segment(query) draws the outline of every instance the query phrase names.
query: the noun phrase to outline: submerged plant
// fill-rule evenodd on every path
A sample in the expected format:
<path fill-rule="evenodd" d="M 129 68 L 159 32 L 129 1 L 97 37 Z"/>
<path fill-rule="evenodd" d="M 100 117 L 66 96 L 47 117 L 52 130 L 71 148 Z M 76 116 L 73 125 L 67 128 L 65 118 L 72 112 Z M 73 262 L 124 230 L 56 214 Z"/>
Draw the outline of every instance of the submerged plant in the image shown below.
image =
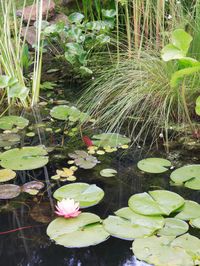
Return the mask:
<path fill-rule="evenodd" d="M 54 212 L 59 216 L 63 216 L 65 218 L 73 218 L 78 216 L 81 212 L 80 210 L 79 212 L 79 203 L 74 201 L 74 199 L 69 199 L 63 199 L 59 202 L 57 203 L 56 208 L 58 210 Z"/>

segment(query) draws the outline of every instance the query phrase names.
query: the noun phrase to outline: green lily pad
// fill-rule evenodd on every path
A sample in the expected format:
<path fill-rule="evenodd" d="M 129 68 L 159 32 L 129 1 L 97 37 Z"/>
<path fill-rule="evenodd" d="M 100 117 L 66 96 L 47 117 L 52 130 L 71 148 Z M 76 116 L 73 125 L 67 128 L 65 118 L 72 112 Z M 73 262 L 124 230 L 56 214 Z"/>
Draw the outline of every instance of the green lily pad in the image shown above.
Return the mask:
<path fill-rule="evenodd" d="M 155 228 L 152 228 L 143 226 L 136 224 L 131 223 L 130 221 L 120 217 L 111 215 L 103 221 L 103 223 L 104 229 L 111 235 L 117 238 L 123 239 L 126 240 L 132 240 L 136 238 L 140 238 L 145 237 L 152 235 L 155 230 Z"/>
<path fill-rule="evenodd" d="M 6 184 L 4 185 L 0 185 L 0 199 L 11 199 L 16 197 L 21 193 L 21 189 L 20 186 L 12 184 Z"/>
<path fill-rule="evenodd" d="M 186 185 L 184 186 L 192 189 L 199 190 L 200 188 L 200 165 L 198 164 L 195 165 L 190 165 L 179 168 L 172 172 L 172 173 L 170 176 L 171 180 L 175 183 L 179 185 Z"/>
<path fill-rule="evenodd" d="M 92 137 L 93 141 L 92 139 L 94 145 L 97 146 L 106 147 L 104 146 L 116 147 L 124 145 L 130 143 L 131 140 L 128 138 L 122 135 L 115 133 L 104 133 L 96 135 L 95 135 Z"/>
<path fill-rule="evenodd" d="M 61 187 L 55 191 L 53 195 L 54 197 L 55 198 L 60 201 L 63 199 L 71 198 L 78 202 L 79 202 L 81 208 L 84 208 L 92 206 L 97 204 L 101 201 L 104 196 L 104 191 L 100 188 L 94 184 L 90 185 L 86 183 L 75 183 L 73 184 L 69 184 Z"/>
<path fill-rule="evenodd" d="M 198 228 L 200 229 L 200 217 L 199 217 L 195 219 L 191 219 L 190 221 L 190 225 L 193 227 Z"/>
<path fill-rule="evenodd" d="M 101 220 L 99 216 L 91 213 L 82 213 L 77 217 L 68 219 L 62 218 L 58 218 L 50 223 L 47 229 L 47 235 L 58 244 L 70 248 L 77 248 L 91 246 L 96 245 L 107 240 L 109 238 L 109 234 L 105 231 L 103 227 L 100 223 Z"/>
<path fill-rule="evenodd" d="M 163 227 L 165 219 L 161 216 L 147 216 L 139 214 L 138 214 L 133 211 L 128 207 L 124 207 L 115 212 L 115 215 L 120 216 L 118 217 L 124 218 L 128 220 L 133 224 L 142 226 L 151 228 L 155 230 L 160 229 Z"/>
<path fill-rule="evenodd" d="M 136 194 L 130 197 L 128 203 L 129 206 L 134 212 L 145 215 L 168 215 L 179 208 L 184 204 L 184 200 L 182 197 L 175 193 L 170 191 L 162 190 L 157 190 L 153 191 L 150 191 L 149 194 L 145 192 L 146 193 L 142 193 Z"/>
<path fill-rule="evenodd" d="M 175 218 L 188 221 L 191 219 L 194 219 L 200 217 L 200 204 L 197 203 L 197 202 L 186 200 L 185 203 L 178 214 L 175 217 Z"/>
<path fill-rule="evenodd" d="M 0 182 L 4 182 L 14 179 L 16 177 L 16 173 L 13 171 L 9 169 L 1 169 L 0 172 Z"/>
<path fill-rule="evenodd" d="M 165 221 L 164 227 L 158 231 L 158 235 L 171 236 L 176 236 L 181 235 L 187 232 L 189 228 L 188 224 L 185 222 L 181 220 L 174 218 L 166 218 Z"/>
<path fill-rule="evenodd" d="M 148 159 L 144 159 L 140 161 L 139 161 L 137 165 L 139 169 L 145 172 L 152 173 L 162 173 L 168 171 L 168 169 L 171 165 L 171 162 L 165 159 L 157 158 L 146 158 Z"/>
<path fill-rule="evenodd" d="M 22 129 L 26 127 L 29 123 L 30 122 L 26 119 L 22 117 L 16 116 L 5 116 L 0 118 L 0 129 L 6 130 L 10 130 L 16 127 L 20 129 Z"/>
<path fill-rule="evenodd" d="M 36 169 L 42 167 L 48 163 L 48 158 L 46 149 L 42 146 L 37 146 L 35 147 L 24 147 L 20 149 L 18 148 L 12 149 L 7 151 L 0 154 L 0 164 L 2 167 L 14 170 L 29 170 Z"/>
<path fill-rule="evenodd" d="M 181 266 L 185 265 L 190 266 L 194 265 L 192 258 L 183 248 L 179 247 L 172 247 L 171 245 L 171 241 L 175 238 L 173 237 L 169 237 L 165 236 L 159 237 L 153 236 L 152 236 L 142 239 L 137 239 L 133 242 L 132 247 L 133 252 L 136 257 L 140 260 L 142 260 L 150 264 L 156 265 L 159 266 Z"/>
<path fill-rule="evenodd" d="M 109 169 L 104 169 L 100 171 L 100 175 L 104 177 L 112 177 L 116 175 L 117 173 L 117 171 L 113 169 L 111 169 L 107 168 Z"/>
<path fill-rule="evenodd" d="M 187 233 L 187 234 L 182 235 L 175 239 L 173 241 L 171 244 L 172 247 L 176 247 L 183 248 L 194 260 L 198 260 L 198 263 L 194 265 L 199 265 L 200 255 L 200 239 Z M 188 264 L 184 264 L 182 265 L 186 265 Z"/>
<path fill-rule="evenodd" d="M 12 146 L 18 143 L 19 141 L 20 143 L 20 136 L 17 134 L 12 133 L 8 133 L 6 134 L 0 134 L 0 147 L 5 147 Z"/>
<path fill-rule="evenodd" d="M 83 122 L 89 118 L 89 115 L 86 113 L 84 113 L 77 109 L 76 107 L 72 106 L 71 107 L 66 105 L 61 105 L 59 106 L 53 107 L 51 111 L 50 110 L 50 115 L 54 118 L 60 120 L 64 120 L 64 121 L 68 120 L 72 122 L 76 122 L 78 121 Z"/>

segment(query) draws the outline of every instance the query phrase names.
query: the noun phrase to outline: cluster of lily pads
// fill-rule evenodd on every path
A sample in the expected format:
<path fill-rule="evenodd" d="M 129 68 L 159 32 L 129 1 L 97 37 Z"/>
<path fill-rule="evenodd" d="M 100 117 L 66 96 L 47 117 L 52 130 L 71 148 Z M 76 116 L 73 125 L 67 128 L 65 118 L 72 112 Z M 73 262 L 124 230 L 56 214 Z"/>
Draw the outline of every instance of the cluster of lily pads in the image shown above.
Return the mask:
<path fill-rule="evenodd" d="M 181 167 L 175 170 L 171 173 L 170 178 L 172 181 L 172 185 L 177 185 L 177 186 L 181 185 L 191 189 L 198 190 L 200 190 L 200 164 L 191 164 L 193 165 L 189 165 Z M 168 171 L 171 166 L 171 162 L 165 159 L 159 158 L 146 158 L 148 159 L 144 159 L 139 162 L 138 163 L 138 168 L 143 171 L 149 173 L 154 173 L 154 174 L 158 173 L 162 173 Z"/>
<path fill-rule="evenodd" d="M 104 221 L 98 216 L 92 213 L 86 212 L 82 212 L 78 217 L 66 219 L 62 217 L 57 218 L 50 223 L 47 229 L 48 236 L 58 244 L 70 248 L 85 247 L 95 245 L 107 240 L 111 236 L 125 240 L 133 241 L 132 248 L 134 255 L 139 259 L 155 265 L 197 265 L 200 259 L 200 240 L 186 232 L 189 230 L 189 224 L 194 227 L 200 228 L 200 205 L 193 201 L 184 200 L 181 196 L 173 192 L 164 190 L 155 190 L 148 193 L 140 193 L 132 195 L 128 201 L 128 206 L 117 210 L 114 215 L 109 215 Z M 94 184 L 90 185 L 86 183 L 75 183 L 62 186 L 54 192 L 54 198 L 61 202 L 64 199 L 72 198 L 79 203 L 81 209 L 98 204 L 104 196 L 103 190 Z"/>

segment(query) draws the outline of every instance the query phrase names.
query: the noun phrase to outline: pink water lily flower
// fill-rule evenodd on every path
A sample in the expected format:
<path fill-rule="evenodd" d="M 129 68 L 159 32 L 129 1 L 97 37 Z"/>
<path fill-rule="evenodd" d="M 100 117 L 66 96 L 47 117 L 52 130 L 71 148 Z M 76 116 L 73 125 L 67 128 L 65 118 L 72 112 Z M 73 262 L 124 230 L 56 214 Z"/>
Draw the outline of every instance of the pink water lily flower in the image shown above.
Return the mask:
<path fill-rule="evenodd" d="M 56 214 L 65 218 L 71 218 L 76 217 L 82 212 L 80 211 L 79 210 L 79 203 L 74 201 L 74 199 L 69 199 L 69 198 L 67 199 L 62 199 L 62 201 L 58 202 L 57 203 L 56 207 L 57 211 L 55 211 Z"/>

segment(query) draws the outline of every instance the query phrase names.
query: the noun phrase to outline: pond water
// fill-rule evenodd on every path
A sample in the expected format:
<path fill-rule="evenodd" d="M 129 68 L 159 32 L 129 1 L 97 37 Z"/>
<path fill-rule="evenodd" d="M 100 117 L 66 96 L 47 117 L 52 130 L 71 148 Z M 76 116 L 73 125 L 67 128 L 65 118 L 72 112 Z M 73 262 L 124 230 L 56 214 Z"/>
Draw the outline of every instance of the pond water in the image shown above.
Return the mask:
<path fill-rule="evenodd" d="M 45 122 L 37 112 L 36 119 L 36 128 L 34 125 L 28 129 L 37 133 L 34 138 L 27 137 L 22 133 L 21 145 L 32 145 L 43 144 L 51 150 L 54 149 L 50 154 L 50 161 L 47 166 L 37 170 L 31 171 L 19 171 L 18 176 L 14 183 L 19 184 L 33 180 L 40 180 L 44 182 L 46 189 L 37 196 L 33 196 L 22 194 L 18 197 L 12 200 L 0 200 L 0 265 L 5 266 L 92 266 L 142 266 L 147 264 L 136 260 L 131 250 L 131 241 L 125 241 L 111 237 L 105 242 L 93 247 L 74 249 L 67 249 L 52 242 L 46 234 L 46 229 L 49 222 L 55 218 L 54 209 L 55 203 L 52 194 L 58 187 L 68 183 L 52 182 L 50 177 L 55 175 L 56 169 L 60 169 L 67 166 L 67 153 L 77 149 L 84 148 L 83 143 L 75 141 L 77 137 L 73 138 L 66 137 L 63 148 L 57 145 L 62 141 L 62 134 L 55 134 L 54 127 L 52 132 L 46 129 L 50 127 L 50 120 L 45 118 Z M 103 219 L 120 208 L 127 206 L 127 201 L 132 194 L 157 189 L 167 189 L 175 192 L 187 199 L 193 200 L 200 203 L 200 192 L 180 187 L 170 186 L 169 176 L 169 172 L 162 174 L 143 174 L 137 167 L 137 162 L 143 158 L 148 157 L 157 157 L 168 158 L 175 167 L 183 166 L 192 162 L 196 163 L 200 163 L 200 157 L 192 151 L 184 150 L 180 147 L 173 148 L 167 156 L 164 150 L 155 150 L 148 152 L 137 147 L 133 147 L 125 151 L 120 150 L 114 153 L 103 155 L 99 155 L 98 159 L 102 162 L 93 169 L 89 170 L 79 169 L 76 173 L 77 181 L 84 182 L 91 184 L 96 184 L 103 189 L 105 193 L 105 197 L 97 206 L 86 209 L 98 215 Z M 105 168 L 113 168 L 119 173 L 114 177 L 101 177 L 98 172 Z M 190 233 L 200 238 L 199 230 L 192 229 Z M 58 123 L 55 128 L 60 128 Z"/>

